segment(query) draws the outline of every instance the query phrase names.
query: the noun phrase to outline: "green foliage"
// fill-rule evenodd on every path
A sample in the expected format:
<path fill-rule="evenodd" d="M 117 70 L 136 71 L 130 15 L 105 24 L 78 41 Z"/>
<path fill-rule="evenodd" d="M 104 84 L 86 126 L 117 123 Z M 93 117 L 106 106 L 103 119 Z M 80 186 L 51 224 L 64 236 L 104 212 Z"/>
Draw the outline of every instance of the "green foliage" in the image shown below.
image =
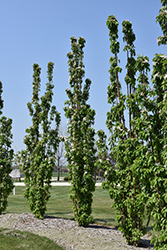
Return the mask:
<path fill-rule="evenodd" d="M 13 163 L 13 168 L 15 169 L 19 169 L 21 174 L 23 174 L 23 169 L 22 158 L 21 151 L 17 151 L 17 152 L 18 153 L 14 154 Z"/>
<path fill-rule="evenodd" d="M 12 179 L 9 174 L 11 173 L 12 169 L 13 150 L 11 148 L 12 141 L 12 137 L 13 137 L 11 132 L 12 126 L 12 119 L 9 119 L 2 115 L 3 101 L 1 97 L 2 93 L 2 82 L 0 82 L 0 116 L 1 114 L 0 121 L 0 214 L 5 210 L 8 204 L 7 199 L 9 195 L 13 188 L 13 184 Z"/>
<path fill-rule="evenodd" d="M 75 37 L 71 37 L 71 46 L 72 52 L 67 54 L 68 59 L 69 71 L 69 82 L 71 89 L 67 88 L 66 92 L 69 99 L 65 103 L 64 111 L 66 116 L 69 120 L 68 131 L 69 136 L 65 141 L 66 152 L 66 156 L 68 163 L 69 173 L 72 185 L 70 198 L 73 202 L 73 208 L 75 219 L 80 226 L 88 226 L 90 222 L 92 222 L 91 212 L 92 196 L 92 192 L 95 188 L 95 183 L 93 179 L 95 157 L 94 140 L 95 130 L 91 127 L 94 123 L 95 111 L 86 103 L 89 97 L 89 91 L 91 83 L 90 79 L 86 79 L 84 86 L 82 86 L 83 78 L 85 74 L 83 60 L 83 49 L 85 45 L 85 39 L 81 37 L 77 40 Z"/>
<path fill-rule="evenodd" d="M 108 102 L 112 104 L 111 110 L 107 114 L 107 119 L 106 123 L 108 128 L 111 133 L 110 140 L 110 150 L 112 159 L 116 161 L 116 168 L 113 167 L 109 159 L 104 157 L 108 150 L 106 143 L 106 136 L 102 130 L 98 131 L 99 138 L 97 144 L 101 157 L 97 162 L 97 166 L 102 167 L 106 172 L 107 181 L 102 186 L 109 189 L 110 198 L 114 200 L 114 206 L 116 209 L 116 219 L 119 225 L 119 228 L 130 245 L 137 245 L 146 228 L 143 226 L 145 206 L 148 197 L 143 186 L 142 182 L 145 171 L 144 167 L 139 165 L 137 159 L 141 157 L 143 152 L 143 141 L 140 137 L 140 130 L 138 129 L 136 124 L 141 125 L 138 121 L 140 121 L 142 105 L 139 97 L 141 91 L 144 91 L 146 83 L 140 83 L 136 91 L 136 80 L 135 76 L 137 68 L 143 72 L 139 75 L 138 80 L 142 79 L 146 80 L 146 74 L 149 69 L 148 57 L 139 57 L 136 62 L 134 56 L 136 55 L 134 46 L 135 36 L 132 29 L 132 24 L 127 20 L 122 23 L 122 30 L 124 35 L 123 40 L 126 44 L 124 50 L 127 54 L 127 62 L 126 67 L 127 71 L 125 79 L 127 87 L 127 95 L 122 94 L 121 89 L 121 85 L 119 81 L 119 74 L 121 70 L 118 64 L 119 63 L 118 54 L 119 53 L 117 40 L 118 36 L 118 29 L 114 28 L 118 25 L 118 22 L 114 16 L 109 16 L 107 22 L 111 44 L 111 51 L 115 56 L 110 58 L 110 71 L 109 69 L 111 83 L 108 87 Z M 125 123 L 124 112 L 126 108 L 129 114 L 128 121 L 128 127 Z"/>
<path fill-rule="evenodd" d="M 64 179 L 64 181 L 69 181 L 70 180 L 69 176 L 65 176 Z"/>
<path fill-rule="evenodd" d="M 166 166 L 167 152 L 167 125 L 166 121 L 167 107 L 167 56 L 160 54 L 156 54 L 153 60 L 152 80 L 153 88 L 150 87 L 148 76 L 150 69 L 149 60 L 147 56 L 140 56 L 135 60 L 135 51 L 133 43 L 136 38 L 131 28 L 131 23 L 127 20 L 122 23 L 124 36 L 123 39 L 126 44 L 123 50 L 127 52 L 127 73 L 125 79 L 127 86 L 127 94 L 126 96 L 121 93 L 121 85 L 119 82 L 119 62 L 117 53 L 119 52 L 117 39 L 118 23 L 114 16 L 109 16 L 107 23 L 111 44 L 111 52 L 115 54 L 110 59 L 111 66 L 109 71 L 111 83 L 108 88 L 108 102 L 112 104 L 111 110 L 107 114 L 107 126 L 111 134 L 110 140 L 111 152 L 111 156 L 117 160 L 116 169 L 114 169 L 110 162 L 106 160 L 104 156 L 107 151 L 106 142 L 106 137 L 103 131 L 98 131 L 99 141 L 98 139 L 97 144 L 102 158 L 98 160 L 97 165 L 102 166 L 106 172 L 107 182 L 102 185 L 109 190 L 110 197 L 114 199 L 114 203 L 117 213 L 116 219 L 120 226 L 122 232 L 129 244 L 136 245 L 145 231 L 145 227 L 143 227 L 144 212 L 146 207 L 148 218 L 147 227 L 152 214 L 154 220 L 154 230 L 160 232 L 153 237 L 152 240 L 155 249 L 167 249 L 167 195 L 167 184 L 166 180 L 167 174 Z M 164 6 L 161 8 L 160 13 L 157 19 L 165 36 L 158 38 L 158 44 L 166 44 L 167 25 L 166 25 L 167 1 L 161 1 Z M 128 127 L 125 126 L 124 112 L 126 107 L 128 111 L 129 116 L 128 123 Z M 137 86 L 135 76 L 138 71 Z"/>
<path fill-rule="evenodd" d="M 167 91 L 167 56 L 160 54 L 156 54 L 153 60 L 153 64 L 152 79 L 154 90 L 153 94 L 154 98 L 152 113 L 148 116 L 151 130 L 149 134 L 149 147 L 150 151 L 147 155 L 147 160 L 150 167 L 150 186 L 154 191 L 150 197 L 149 202 L 154 208 L 152 212 L 152 215 L 155 220 L 154 225 L 154 230 L 159 231 L 159 234 L 153 237 L 152 242 L 153 240 L 156 249 L 163 249 L 167 243 L 167 210 L 166 212 L 167 202 L 166 196 L 167 190 L 166 180 L 167 174 L 166 163 L 166 146 L 167 142 L 166 137 L 167 133 L 166 126 L 166 115 L 167 105 L 166 101 Z"/>
<path fill-rule="evenodd" d="M 166 197 L 167 189 L 167 184 L 166 180 L 167 176 L 167 163 L 166 159 L 167 147 L 167 138 L 166 140 L 167 130 L 166 122 L 167 106 L 166 98 L 167 96 L 167 56 L 163 54 L 155 54 L 155 56 L 153 59 L 152 82 L 153 83 L 152 100 L 149 101 L 149 106 L 152 107 L 151 111 L 148 116 L 148 120 L 150 124 L 150 132 L 148 138 L 149 151 L 147 155 L 147 164 L 150 166 L 149 171 L 150 173 L 149 178 L 150 182 L 150 186 L 153 191 L 150 196 L 148 202 L 154 209 L 152 211 L 152 215 L 154 219 L 154 230 L 159 232 L 151 239 L 154 244 L 154 249 L 158 250 L 161 249 L 167 249 L 167 201 Z M 160 25 L 162 29 L 164 36 L 158 37 L 158 45 L 163 44 L 163 45 L 167 44 L 167 0 L 161 1 L 162 7 L 158 16 L 157 17 L 157 21 Z"/>
<path fill-rule="evenodd" d="M 166 45 L 167 43 L 167 1 L 165 0 L 160 0 L 162 4 L 162 8 L 160 9 L 159 14 L 156 18 L 156 22 L 159 22 L 160 25 L 162 30 L 163 34 L 162 36 L 158 37 L 157 41 L 158 43 L 158 45 L 163 45 L 161 44 Z"/>
<path fill-rule="evenodd" d="M 48 75 L 48 82 L 46 85 L 46 91 L 44 95 L 39 99 L 40 83 L 40 76 L 41 70 L 37 63 L 33 65 L 34 72 L 33 77 L 33 90 L 32 101 L 27 104 L 30 114 L 32 117 L 32 126 L 26 130 L 27 135 L 25 136 L 24 141 L 26 145 L 26 150 L 22 151 L 23 170 L 25 175 L 25 184 L 26 186 L 25 197 L 27 197 L 29 205 L 31 210 L 35 215 L 36 218 L 43 218 L 46 210 L 46 204 L 50 196 L 49 190 L 51 181 L 52 174 L 55 163 L 55 153 L 59 144 L 58 130 L 60 122 L 60 114 L 56 110 L 56 106 L 51 106 L 53 93 L 52 89 L 54 88 L 52 81 L 53 68 L 54 64 L 51 62 L 49 62 L 47 71 Z M 52 128 L 54 124 L 55 128 Z"/>

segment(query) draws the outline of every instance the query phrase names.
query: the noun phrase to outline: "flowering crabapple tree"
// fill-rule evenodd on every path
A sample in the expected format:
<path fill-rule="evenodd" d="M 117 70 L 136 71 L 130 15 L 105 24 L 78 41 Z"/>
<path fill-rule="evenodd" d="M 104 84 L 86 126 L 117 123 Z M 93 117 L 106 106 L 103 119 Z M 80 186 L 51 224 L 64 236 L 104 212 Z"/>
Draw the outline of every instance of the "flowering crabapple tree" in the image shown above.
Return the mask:
<path fill-rule="evenodd" d="M 127 73 L 125 79 L 127 86 L 127 95 L 125 96 L 120 92 L 121 86 L 118 75 L 122 70 L 118 65 L 118 61 L 119 43 L 116 39 L 118 38 L 117 32 L 118 22 L 114 16 L 110 16 L 107 21 L 107 25 L 110 31 L 111 51 L 115 56 L 110 59 L 111 66 L 110 71 L 110 77 L 111 83 L 108 88 L 108 102 L 112 104 L 111 110 L 107 115 L 107 124 L 108 128 L 111 133 L 110 141 L 111 149 L 111 155 L 116 158 L 117 166 L 116 172 L 107 161 L 103 164 L 107 170 L 107 181 L 106 185 L 109 189 L 110 197 L 114 199 L 114 205 L 117 211 L 117 220 L 124 235 L 129 244 L 137 245 L 141 237 L 145 231 L 145 226 L 143 226 L 143 218 L 145 207 L 148 214 L 148 221 L 146 227 L 148 225 L 151 214 L 154 219 L 154 230 L 159 231 L 152 239 L 155 249 L 166 249 L 167 239 L 167 201 L 166 178 L 167 174 L 166 163 L 167 142 L 166 141 L 166 112 L 167 108 L 166 104 L 167 90 L 167 57 L 162 54 L 156 54 L 153 60 L 152 82 L 153 86 L 152 89 L 149 82 L 148 73 L 150 70 L 149 60 L 147 56 L 138 56 L 137 61 L 133 57 L 135 54 L 133 45 L 134 37 L 128 21 L 123 21 L 123 27 L 124 39 L 127 43 L 124 49 L 127 53 Z M 167 1 L 161 1 L 163 5 L 157 19 L 162 28 L 163 36 L 158 38 L 158 44 L 166 44 L 167 26 Z M 99 137 L 98 146 L 102 153 L 106 151 L 105 144 L 106 137 L 103 131 L 98 131 Z M 125 108 L 128 109 L 128 125 L 126 128 L 124 114 Z M 136 85 L 135 73 L 138 72 L 138 85 Z M 96 164 L 101 164 L 99 160 Z"/>
<path fill-rule="evenodd" d="M 120 45 L 118 41 L 118 22 L 115 16 L 109 16 L 107 22 L 111 44 L 110 48 L 112 53 L 115 55 L 110 58 L 111 67 L 109 71 L 111 84 L 108 87 L 108 103 L 112 104 L 111 109 L 107 114 L 107 119 L 106 124 L 111 134 L 110 139 L 110 146 L 111 156 L 116 162 L 116 169 L 110 164 L 109 159 L 103 160 L 104 156 L 108 149 L 106 145 L 106 136 L 102 130 L 98 131 L 99 138 L 97 142 L 104 168 L 106 169 L 107 176 L 107 181 L 104 187 L 108 188 L 110 197 L 114 200 L 114 205 L 117 212 L 116 219 L 119 225 L 119 229 L 123 234 L 129 244 L 133 245 L 137 245 L 145 230 L 143 223 L 146 198 L 142 192 L 142 185 L 139 177 L 144 170 L 136 171 L 135 166 L 135 161 L 137 157 L 137 153 L 136 149 L 142 145 L 143 141 L 139 139 L 139 131 L 137 131 L 134 125 L 133 120 L 140 118 L 140 110 L 135 98 L 136 94 L 136 81 L 135 76 L 136 72 L 135 47 L 134 48 L 135 35 L 132 29 L 132 24 L 127 20 L 122 22 L 123 39 L 126 44 L 124 48 L 127 55 L 127 62 L 126 67 L 127 71 L 125 79 L 127 87 L 127 93 L 126 95 L 121 92 L 121 85 L 119 79 L 119 75 L 123 69 L 119 65 L 118 53 L 120 49 Z M 128 124 L 125 123 L 125 110 L 128 110 Z M 101 161 L 97 160 L 97 165 L 101 166 Z"/>
<path fill-rule="evenodd" d="M 51 179 L 54 166 L 55 166 L 55 154 L 59 144 L 60 140 L 58 136 L 58 132 L 60 121 L 60 113 L 57 112 L 55 106 L 51 106 L 53 94 L 53 90 L 54 86 L 52 83 L 53 75 L 53 70 L 54 64 L 51 62 L 49 62 L 47 71 L 48 77 L 48 82 L 46 85 L 46 90 L 44 95 L 39 99 L 40 83 L 40 77 L 41 69 L 38 64 L 34 64 L 33 67 L 34 72 L 33 77 L 33 88 L 32 101 L 27 104 L 30 114 L 32 117 L 32 126 L 26 129 L 27 134 L 24 139 L 24 142 L 26 146 L 26 149 L 22 151 L 22 155 L 23 169 L 25 176 L 25 181 L 26 189 L 24 195 L 28 200 L 29 206 L 31 210 L 34 214 L 36 218 L 43 219 L 44 213 L 45 215 L 47 201 L 49 200 L 50 194 Z"/>
<path fill-rule="evenodd" d="M 12 169 L 13 149 L 11 149 L 12 139 L 12 135 L 11 131 L 12 127 L 12 119 L 9 119 L 2 115 L 3 104 L 2 95 L 2 83 L 0 80 L 0 116 L 1 114 L 0 121 L 0 214 L 5 210 L 8 204 L 7 199 L 9 195 L 13 188 L 13 184 L 12 179 L 10 176 Z"/>
<path fill-rule="evenodd" d="M 136 161 L 136 165 L 139 169 L 142 165 L 145 170 L 144 175 L 142 176 L 142 182 L 144 195 L 148 197 L 147 204 L 154 220 L 153 228 L 157 233 L 152 237 L 152 241 L 154 244 L 154 249 L 166 249 L 167 241 L 167 199 L 166 192 L 167 194 L 166 180 L 167 176 L 166 147 L 167 143 L 166 138 L 167 131 L 166 120 L 167 104 L 166 106 L 167 90 L 167 56 L 163 54 L 155 54 L 153 59 L 152 82 L 153 88 L 150 88 L 149 80 L 147 74 L 147 65 L 146 60 L 142 60 L 142 57 L 138 57 L 136 64 L 139 74 L 138 81 L 141 83 L 137 90 L 136 97 L 141 108 L 141 118 L 134 121 L 136 128 L 140 132 L 139 136 L 145 142 L 138 151 L 139 155 Z M 161 36 L 157 39 L 158 45 L 165 45 L 167 40 L 167 1 L 161 1 L 162 6 L 156 19 L 159 23 L 163 32 L 163 36 Z"/>
<path fill-rule="evenodd" d="M 66 153 L 66 157 L 68 162 L 69 173 L 72 186 L 71 189 L 71 193 L 70 197 L 73 203 L 73 208 L 75 219 L 79 225 L 85 227 L 89 225 L 92 221 L 91 211 L 92 199 L 93 194 L 92 193 L 95 189 L 95 182 L 93 178 L 95 158 L 96 151 L 94 145 L 94 140 L 95 130 L 91 127 L 94 123 L 95 112 L 90 106 L 87 102 L 89 95 L 89 91 L 91 83 L 90 79 L 86 79 L 84 86 L 82 78 L 83 78 L 85 74 L 83 60 L 83 49 L 85 45 L 85 39 L 81 37 L 77 40 L 75 37 L 71 37 L 71 47 L 72 51 L 67 54 L 68 59 L 69 71 L 69 83 L 71 88 L 67 88 L 66 92 L 69 99 L 65 103 L 64 111 L 69 123 L 68 128 L 68 136 L 65 142 Z"/>
<path fill-rule="evenodd" d="M 151 120 L 150 129 L 150 136 L 149 141 L 150 145 L 149 149 L 147 153 L 147 160 L 150 167 L 150 185 L 154 191 L 150 197 L 149 202 L 153 205 L 152 215 L 154 219 L 154 228 L 158 233 L 152 238 L 152 242 L 154 242 L 154 249 L 167 249 L 167 187 L 166 183 L 167 177 L 167 120 L 166 116 L 167 112 L 167 55 L 161 54 L 155 54 L 153 61 L 152 79 L 153 87 L 153 92 L 154 102 Z M 156 19 L 159 23 L 163 33 L 163 35 L 157 38 L 158 45 L 167 45 L 167 0 L 161 0 L 162 6 Z"/>

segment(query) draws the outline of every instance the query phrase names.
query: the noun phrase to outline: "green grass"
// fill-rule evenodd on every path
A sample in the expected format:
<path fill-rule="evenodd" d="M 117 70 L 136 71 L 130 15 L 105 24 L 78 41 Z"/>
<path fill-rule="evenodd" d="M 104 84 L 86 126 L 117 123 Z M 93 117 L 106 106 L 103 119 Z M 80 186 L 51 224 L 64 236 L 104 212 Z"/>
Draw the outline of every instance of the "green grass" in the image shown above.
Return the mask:
<path fill-rule="evenodd" d="M 63 177 L 68 176 L 68 172 L 63 172 L 61 173 L 60 171 L 60 177 Z M 57 177 L 57 172 L 53 172 L 52 177 Z"/>
<path fill-rule="evenodd" d="M 51 187 L 51 196 L 48 202 L 46 215 L 54 216 L 57 217 L 61 218 L 74 219 L 71 200 L 68 197 L 70 193 L 70 187 L 62 186 Z M 114 218 L 115 216 L 115 210 L 111 209 L 112 201 L 109 197 L 108 195 L 108 191 L 103 189 L 99 187 L 97 187 L 95 192 L 93 194 L 93 199 L 92 214 L 95 221 L 95 223 L 104 225 L 106 224 L 115 226 L 117 225 Z M 15 191 L 16 195 L 11 194 L 8 198 L 8 206 L 5 212 L 8 213 L 25 213 L 30 212 L 26 198 L 24 198 L 23 193 L 25 189 L 25 187 L 20 187 L 16 186 Z"/>
<path fill-rule="evenodd" d="M 109 199 L 108 190 L 105 190 L 100 187 L 96 187 L 96 191 L 94 192 L 93 197 L 92 214 L 96 224 L 104 225 L 117 226 L 117 224 L 115 220 L 115 214 L 116 212 L 114 208 L 111 209 L 111 204 L 112 206 L 113 202 L 110 198 Z"/>
<path fill-rule="evenodd" d="M 96 189 L 93 195 L 92 215 L 95 223 L 101 225 L 105 225 L 117 227 L 117 223 L 115 220 L 115 209 L 110 207 L 113 203 L 113 201 L 109 198 L 108 191 L 109 190 L 105 190 L 100 187 L 96 187 Z M 51 188 L 51 196 L 47 204 L 47 208 L 46 215 L 54 216 L 56 217 L 68 219 L 74 219 L 71 200 L 68 197 L 70 193 L 70 187 L 64 186 L 56 186 Z M 25 189 L 25 187 L 19 187 L 15 186 L 16 195 L 11 194 L 8 199 L 8 206 L 6 211 L 4 212 L 9 213 L 25 213 L 30 212 L 26 198 L 24 198 L 23 193 Z M 153 231 L 152 230 L 152 220 L 150 223 L 149 232 Z M 146 220 L 145 223 L 146 225 Z"/>
<path fill-rule="evenodd" d="M 53 241 L 45 237 L 40 236 L 33 234 L 29 232 L 22 232 L 17 230 L 1 229 L 0 230 L 0 250 L 19 250 L 17 249 L 26 250 L 51 250 L 61 250 L 65 249 L 59 246 Z"/>

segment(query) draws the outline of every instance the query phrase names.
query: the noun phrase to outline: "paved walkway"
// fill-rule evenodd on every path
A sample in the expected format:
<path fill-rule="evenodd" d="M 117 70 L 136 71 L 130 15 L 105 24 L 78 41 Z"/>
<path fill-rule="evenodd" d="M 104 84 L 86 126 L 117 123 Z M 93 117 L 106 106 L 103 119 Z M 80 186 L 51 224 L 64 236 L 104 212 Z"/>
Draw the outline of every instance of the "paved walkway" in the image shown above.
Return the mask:
<path fill-rule="evenodd" d="M 61 181 L 59 182 L 52 182 L 51 185 L 54 186 L 70 186 L 72 185 L 68 182 Z M 24 182 L 14 182 L 14 186 L 25 186 Z M 102 183 L 98 183 L 97 181 L 96 186 L 100 187 Z"/>

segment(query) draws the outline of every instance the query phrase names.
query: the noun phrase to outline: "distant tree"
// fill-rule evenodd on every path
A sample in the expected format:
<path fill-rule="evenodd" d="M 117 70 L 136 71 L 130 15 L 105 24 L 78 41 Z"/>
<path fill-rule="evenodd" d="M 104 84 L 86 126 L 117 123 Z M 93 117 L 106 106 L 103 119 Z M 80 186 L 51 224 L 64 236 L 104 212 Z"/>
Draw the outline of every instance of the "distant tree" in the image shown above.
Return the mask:
<path fill-rule="evenodd" d="M 12 139 L 12 135 L 11 131 L 12 127 L 12 119 L 9 119 L 4 116 L 2 116 L 3 103 L 2 96 L 2 82 L 0 82 L 0 116 L 1 114 L 0 121 L 0 214 L 5 210 L 8 204 L 7 199 L 9 195 L 13 188 L 13 184 L 12 179 L 10 176 L 12 169 L 13 149 L 11 149 Z"/>
<path fill-rule="evenodd" d="M 22 171 L 23 163 L 22 165 L 22 160 L 21 151 L 18 151 L 18 152 L 14 154 L 13 163 L 13 169 L 20 169 L 20 171 Z"/>
<path fill-rule="evenodd" d="M 55 155 L 56 160 L 55 165 L 55 166 L 57 173 L 57 181 L 61 180 L 60 179 L 60 174 L 61 168 L 65 166 L 66 164 L 67 166 L 67 161 L 65 157 L 65 152 L 64 137 L 67 137 L 67 128 L 62 126 L 60 126 L 59 131 L 59 135 L 60 139 L 59 148 L 58 146 L 57 151 Z"/>
<path fill-rule="evenodd" d="M 16 151 L 18 152 L 14 154 L 13 162 L 12 167 L 12 169 L 16 170 L 17 169 L 18 169 L 20 174 L 19 181 L 21 181 L 21 173 L 23 175 L 24 174 L 23 171 L 23 165 L 22 160 L 21 151 Z"/>
<path fill-rule="evenodd" d="M 56 106 L 51 106 L 54 86 L 52 83 L 53 75 L 53 68 L 54 64 L 51 62 L 49 62 L 47 71 L 48 75 L 48 82 L 46 85 L 46 90 L 45 95 L 39 98 L 40 84 L 40 77 L 41 69 L 37 63 L 33 65 L 34 72 L 33 77 L 33 90 L 32 101 L 27 104 L 30 114 L 32 117 L 32 126 L 25 130 L 27 134 L 24 139 L 24 143 L 26 144 L 26 150 L 22 151 L 23 168 L 25 176 L 24 182 L 25 180 L 26 189 L 24 194 L 28 201 L 31 210 L 35 215 L 36 218 L 42 219 L 45 213 L 46 209 L 46 205 L 48 200 L 50 196 L 51 179 L 53 171 L 55 164 L 55 154 L 57 150 L 59 143 L 58 131 L 60 122 L 60 114 L 56 110 Z"/>

